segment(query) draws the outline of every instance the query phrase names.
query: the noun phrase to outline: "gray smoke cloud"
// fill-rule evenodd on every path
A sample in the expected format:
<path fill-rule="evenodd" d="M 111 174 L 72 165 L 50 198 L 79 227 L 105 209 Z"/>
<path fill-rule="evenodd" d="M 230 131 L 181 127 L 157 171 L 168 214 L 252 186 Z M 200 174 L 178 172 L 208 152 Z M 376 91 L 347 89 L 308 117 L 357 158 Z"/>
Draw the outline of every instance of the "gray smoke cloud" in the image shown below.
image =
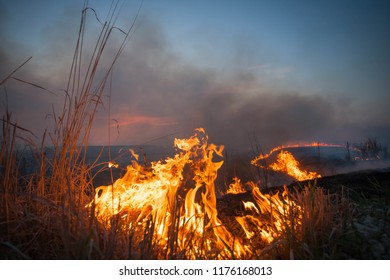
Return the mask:
<path fill-rule="evenodd" d="M 114 68 L 111 92 L 107 89 L 103 99 L 104 104 L 99 109 L 91 137 L 91 144 L 108 144 L 108 130 L 112 131 L 110 144 L 142 144 L 158 138 L 154 143 L 171 142 L 172 137 L 188 137 L 196 127 L 204 127 L 209 136 L 210 142 L 226 145 L 230 149 L 237 151 L 248 151 L 255 135 L 259 144 L 267 148 L 294 141 L 326 141 L 340 143 L 347 141 L 362 141 L 367 137 L 377 137 L 386 143 L 390 138 L 389 114 L 383 103 L 389 101 L 385 96 L 378 105 L 373 95 L 370 104 L 337 93 L 315 94 L 286 85 L 283 79 L 288 69 L 271 69 L 266 65 L 260 65 L 262 76 L 249 67 L 236 67 L 237 61 L 249 62 L 252 52 L 246 53 L 241 41 L 235 49 L 236 54 L 228 70 L 224 72 L 217 68 L 198 66 L 184 59 L 171 45 L 164 31 L 155 23 L 143 17 L 137 26 L 137 30 Z M 25 46 L 4 40 L 0 50 L 0 56 L 4 62 L 0 67 L 1 78 L 10 72 L 25 55 L 32 51 L 33 60 L 15 75 L 59 92 L 56 96 L 14 81 L 7 82 L 7 105 L 19 124 L 38 133 L 50 124 L 50 116 L 52 104 L 60 108 L 63 98 L 59 90 L 65 86 L 75 44 L 78 19 L 66 19 L 50 27 L 43 32 L 42 41 L 46 47 L 42 50 L 32 50 Z M 107 54 L 102 61 L 102 69 L 106 69 L 118 44 L 115 40 L 112 45 L 107 46 Z M 361 116 L 362 111 L 376 110 L 376 117 Z M 275 80 L 280 79 L 283 86 L 274 87 Z M 2 96 L 2 108 L 5 108 L 5 93 L 3 89 Z M 113 36 L 119 40 L 119 33 Z M 270 74 L 274 79 L 270 83 Z"/>
<path fill-rule="evenodd" d="M 113 115 L 118 122 L 124 124 L 119 130 L 125 135 L 131 135 L 140 142 L 177 132 L 188 134 L 196 127 L 204 127 L 213 142 L 246 151 L 250 146 L 250 136 L 256 135 L 257 140 L 266 147 L 297 141 L 328 141 L 340 143 L 359 141 L 372 136 L 388 140 L 388 124 L 384 118 L 375 118 L 366 122 L 365 117 L 359 115 L 359 110 L 369 110 L 366 104 L 361 104 L 350 96 L 333 93 L 325 93 L 321 95 L 315 95 L 287 88 L 277 88 L 267 85 L 267 78 L 256 76 L 253 71 L 234 66 L 235 60 L 232 64 L 228 74 L 224 73 L 217 69 L 197 67 L 187 62 L 173 52 L 161 29 L 151 22 L 144 21 L 130 45 L 129 50 L 116 67 L 114 78 L 117 84 L 112 96 Z M 126 118 L 140 115 L 161 118 L 160 123 L 145 120 L 137 125 L 126 125 Z M 384 115 L 388 115 L 383 107 L 379 109 Z M 240 55 L 246 56 L 246 52 Z"/>

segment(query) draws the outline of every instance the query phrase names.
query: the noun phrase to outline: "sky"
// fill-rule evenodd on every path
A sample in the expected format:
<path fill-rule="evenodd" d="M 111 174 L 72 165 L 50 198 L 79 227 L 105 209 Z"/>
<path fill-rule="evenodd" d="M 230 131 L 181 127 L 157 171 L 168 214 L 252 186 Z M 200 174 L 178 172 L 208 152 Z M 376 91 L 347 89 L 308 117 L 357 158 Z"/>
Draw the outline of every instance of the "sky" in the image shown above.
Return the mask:
<path fill-rule="evenodd" d="M 234 151 L 248 151 L 255 142 L 266 149 L 282 144 L 311 141 L 329 142 L 338 144 L 363 142 L 368 138 L 375 138 L 384 145 L 390 145 L 390 16 L 390 3 L 386 1 L 289 1 L 285 0 L 231 1 L 130 0 L 119 2 L 121 7 L 116 26 L 127 31 L 140 9 L 132 35 L 113 70 L 111 90 L 104 94 L 102 106 L 98 109 L 90 139 L 90 145 L 103 145 L 160 144 L 192 135 L 195 128 L 204 127 L 212 143 L 223 145 Z M 33 58 L 12 76 L 30 82 L 51 90 L 56 95 L 10 78 L 0 89 L 0 109 L 3 116 L 7 109 L 19 125 L 32 131 L 39 138 L 45 128 L 51 128 L 53 121 L 52 108 L 61 108 L 64 98 L 63 90 L 66 86 L 77 38 L 83 4 L 82 0 L 55 1 L 45 0 L 0 0 L 0 81 L 29 58 Z M 93 12 L 89 10 L 85 38 L 86 58 L 92 51 L 100 26 Z M 110 59 L 120 43 L 123 35 L 118 31 L 112 37 L 100 66 L 102 73 L 109 67 Z M 92 0 L 87 2 L 101 22 L 105 20 L 111 1 Z"/>

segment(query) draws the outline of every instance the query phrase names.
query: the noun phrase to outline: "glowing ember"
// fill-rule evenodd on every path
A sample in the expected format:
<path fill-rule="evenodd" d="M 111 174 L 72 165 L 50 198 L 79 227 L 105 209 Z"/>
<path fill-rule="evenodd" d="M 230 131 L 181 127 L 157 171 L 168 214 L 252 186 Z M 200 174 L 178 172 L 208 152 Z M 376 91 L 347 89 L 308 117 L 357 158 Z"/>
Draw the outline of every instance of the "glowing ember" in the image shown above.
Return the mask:
<path fill-rule="evenodd" d="M 120 166 L 116 163 L 114 162 L 109 162 L 108 165 L 109 168 L 114 168 L 112 167 L 117 168 Z"/>
<path fill-rule="evenodd" d="M 227 230 L 218 216 L 216 201 L 215 180 L 223 161 L 214 161 L 214 157 L 222 157 L 223 146 L 218 146 L 208 143 L 208 138 L 203 129 L 199 127 L 194 135 L 187 139 L 175 139 L 174 144 L 178 152 L 174 157 L 152 163 L 149 167 L 142 166 L 135 161 L 128 167 L 126 174 L 111 185 L 96 188 L 96 194 L 94 200 L 86 206 L 92 207 L 95 216 L 105 227 L 113 227 L 112 222 L 118 219 L 122 221 L 127 230 L 137 227 L 141 227 L 141 233 L 152 233 L 154 242 L 168 254 L 179 251 L 181 258 L 194 259 L 212 254 L 218 258 L 229 257 L 245 258 L 254 254 L 251 250 L 250 242 L 257 238 L 266 245 L 276 240 L 280 234 L 291 224 L 283 217 L 290 217 L 293 208 L 300 213 L 300 207 L 287 197 L 287 189 L 282 195 L 276 194 L 272 195 L 262 194 L 255 183 L 251 182 L 247 183 L 252 191 L 254 202 L 243 202 L 248 215 L 235 218 L 245 233 L 246 238 L 239 237 Z M 228 193 L 240 193 L 246 191 L 238 178 L 234 178 L 229 188 Z M 298 221 L 294 226 L 300 226 Z"/>
<path fill-rule="evenodd" d="M 299 167 L 299 163 L 290 152 L 282 150 L 281 150 L 277 157 L 276 162 L 275 162 L 269 166 L 272 170 L 284 172 L 289 175 L 293 177 L 297 180 L 300 181 L 313 179 L 321 177 L 321 175 L 315 172 L 308 172 L 300 169 Z"/>

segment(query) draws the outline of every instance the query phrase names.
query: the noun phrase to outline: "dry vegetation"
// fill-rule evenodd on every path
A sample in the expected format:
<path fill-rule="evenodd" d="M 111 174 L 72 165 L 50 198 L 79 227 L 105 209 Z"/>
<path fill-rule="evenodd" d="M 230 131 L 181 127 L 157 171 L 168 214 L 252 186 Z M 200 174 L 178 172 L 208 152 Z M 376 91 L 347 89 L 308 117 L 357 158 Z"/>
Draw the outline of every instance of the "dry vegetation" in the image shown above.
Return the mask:
<path fill-rule="evenodd" d="M 45 134 L 39 145 L 28 139 L 31 132 L 13 121 L 10 111 L 2 116 L 2 129 L 0 153 L 0 255 L 2 259 L 182 259 L 190 258 L 201 259 L 230 259 L 238 257 L 231 246 L 200 250 L 194 246 L 206 247 L 215 237 L 212 231 L 205 226 L 204 235 L 191 241 L 192 232 L 187 232 L 189 242 L 183 246 L 178 246 L 179 227 L 178 218 L 184 213 L 183 204 L 179 197 L 172 210 L 175 215 L 169 228 L 167 243 L 163 246 L 155 232 L 155 221 L 152 216 L 146 216 L 143 224 L 131 225 L 131 214 L 125 219 L 115 214 L 107 224 L 97 220 L 94 214 L 94 207 L 85 207 L 94 197 L 92 165 L 86 163 L 86 151 L 91 126 L 112 68 L 126 43 L 133 27 L 125 32 L 122 44 L 102 80 L 97 81 L 95 75 L 99 68 L 99 61 L 112 31 L 118 31 L 114 26 L 115 10 L 103 27 L 85 72 L 81 71 L 83 58 L 83 39 L 87 13 L 93 13 L 92 9 L 84 7 L 72 67 L 65 93 L 63 111 L 59 114 L 54 112 L 55 130 Z M 329 193 L 314 182 L 297 191 L 287 191 L 285 195 L 291 198 L 296 203 L 292 204 L 279 195 L 283 210 L 276 217 L 271 204 L 270 211 L 258 216 L 258 220 L 272 227 L 272 220 L 279 219 L 283 229 L 271 243 L 265 243 L 259 236 L 259 231 L 250 239 L 246 238 L 233 216 L 238 215 L 244 216 L 250 213 L 228 213 L 224 206 L 219 206 L 219 217 L 229 230 L 249 248 L 251 253 L 243 257 L 249 259 L 304 259 L 387 258 L 389 253 L 381 241 L 388 229 L 389 213 L 388 200 L 376 200 L 374 205 L 365 199 L 352 201 L 341 192 Z M 33 156 L 34 173 L 21 172 L 24 162 L 20 151 L 17 146 L 21 141 Z M 380 227 L 370 232 L 361 228 L 375 223 L 380 220 Z M 225 201 L 241 199 L 240 195 L 227 195 L 221 201 Z M 48 157 L 44 150 L 47 145 L 53 147 L 54 154 Z M 256 203 L 256 196 L 249 193 L 249 197 Z M 255 191 L 256 186 L 252 186 L 250 190 Z M 0 83 L 7 83 L 7 78 Z"/>

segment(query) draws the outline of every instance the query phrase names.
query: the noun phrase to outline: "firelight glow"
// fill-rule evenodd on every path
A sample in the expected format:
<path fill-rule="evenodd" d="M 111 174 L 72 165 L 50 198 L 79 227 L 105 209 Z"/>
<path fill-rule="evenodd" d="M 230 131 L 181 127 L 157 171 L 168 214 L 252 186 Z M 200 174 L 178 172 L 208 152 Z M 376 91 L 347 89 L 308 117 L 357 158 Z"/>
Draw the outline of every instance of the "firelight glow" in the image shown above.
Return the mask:
<path fill-rule="evenodd" d="M 172 118 L 168 117 L 158 117 L 143 115 L 133 115 L 129 116 L 122 116 L 120 122 L 114 123 L 111 124 L 112 127 L 121 126 L 143 125 L 156 126 L 168 126 L 175 125 L 176 121 Z M 116 121 L 115 117 L 112 119 Z"/>

